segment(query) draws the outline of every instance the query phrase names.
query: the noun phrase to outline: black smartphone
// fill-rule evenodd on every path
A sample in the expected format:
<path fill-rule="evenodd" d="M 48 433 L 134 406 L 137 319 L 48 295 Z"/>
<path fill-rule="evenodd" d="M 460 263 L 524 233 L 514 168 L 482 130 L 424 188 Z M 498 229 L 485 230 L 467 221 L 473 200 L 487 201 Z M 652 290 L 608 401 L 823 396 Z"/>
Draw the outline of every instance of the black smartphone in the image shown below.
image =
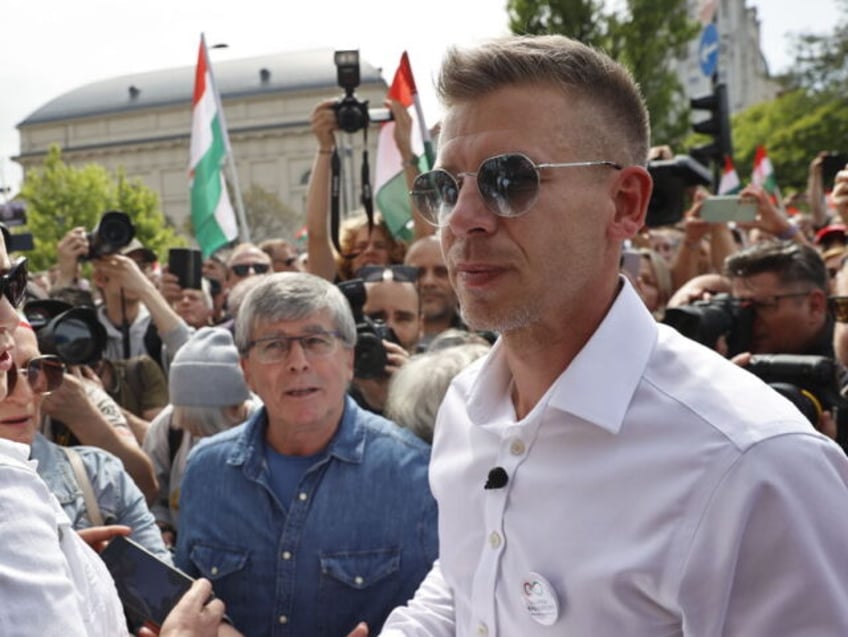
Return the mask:
<path fill-rule="evenodd" d="M 845 168 L 848 163 L 848 154 L 836 152 L 831 152 L 824 156 L 822 166 L 822 181 L 825 190 L 829 190 L 833 186 L 836 173 Z"/>
<path fill-rule="evenodd" d="M 179 284 L 181 288 L 201 289 L 202 267 L 202 254 L 200 250 L 189 248 L 170 248 L 168 255 L 168 270 L 179 278 Z"/>
<path fill-rule="evenodd" d="M 186 574 L 162 560 L 134 541 L 124 536 L 115 536 L 100 554 L 112 576 L 118 593 L 130 623 L 135 627 L 145 626 L 158 629 L 172 609 L 192 584 L 194 580 Z"/>

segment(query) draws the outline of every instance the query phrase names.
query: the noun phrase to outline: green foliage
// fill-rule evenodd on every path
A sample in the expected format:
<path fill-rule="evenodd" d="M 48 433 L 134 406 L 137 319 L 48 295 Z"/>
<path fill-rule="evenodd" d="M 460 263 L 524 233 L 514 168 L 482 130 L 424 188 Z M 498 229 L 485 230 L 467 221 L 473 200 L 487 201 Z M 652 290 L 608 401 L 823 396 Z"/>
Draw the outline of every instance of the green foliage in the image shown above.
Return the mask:
<path fill-rule="evenodd" d="M 628 0 L 620 13 L 604 10 L 605 3 L 598 0 L 508 0 L 507 7 L 511 29 L 514 33 L 531 34 L 563 34 L 607 51 L 612 57 L 626 66 L 640 85 L 651 116 L 653 143 L 677 146 L 689 129 L 688 105 L 684 99 L 682 87 L 668 61 L 685 54 L 686 47 L 697 34 L 699 29 L 698 24 L 689 19 L 685 0 Z"/>
<path fill-rule="evenodd" d="M 799 89 L 783 95 L 774 100 L 751 107 L 733 118 L 734 152 L 737 170 L 743 182 L 749 181 L 756 145 L 765 145 L 779 185 L 784 194 L 791 190 L 800 191 L 805 190 L 810 163 L 819 151 L 828 150 L 848 152 L 848 102 L 837 97 L 813 93 Z"/>
<path fill-rule="evenodd" d="M 78 168 L 71 167 L 62 160 L 61 151 L 57 145 L 53 145 L 40 168 L 28 172 L 21 189 L 21 197 L 27 205 L 27 229 L 34 235 L 34 250 L 27 255 L 33 271 L 49 268 L 56 260 L 56 244 L 70 229 L 79 226 L 92 230 L 104 212 L 110 210 L 122 210 L 130 216 L 136 228 L 136 235 L 143 244 L 162 257 L 170 246 L 187 246 L 185 238 L 178 236 L 168 224 L 160 208 L 157 194 L 137 179 L 127 179 L 121 170 L 115 176 L 101 165 L 91 164 Z"/>
<path fill-rule="evenodd" d="M 296 233 L 302 226 L 304 222 L 303 218 L 295 211 L 281 202 L 277 196 L 253 183 L 250 188 L 243 194 L 245 213 L 253 242 L 258 243 L 265 239 L 280 238 L 293 242 Z"/>

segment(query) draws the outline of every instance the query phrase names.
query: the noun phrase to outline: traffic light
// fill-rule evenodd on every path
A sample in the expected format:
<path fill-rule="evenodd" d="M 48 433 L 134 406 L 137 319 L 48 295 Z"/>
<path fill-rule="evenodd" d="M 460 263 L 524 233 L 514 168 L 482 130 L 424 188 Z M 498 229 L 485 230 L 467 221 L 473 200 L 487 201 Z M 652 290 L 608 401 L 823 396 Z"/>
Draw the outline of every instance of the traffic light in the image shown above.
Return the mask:
<path fill-rule="evenodd" d="M 692 109 L 707 110 L 711 117 L 693 124 L 693 131 L 713 137 L 713 141 L 708 144 L 694 148 L 689 152 L 692 156 L 706 166 L 712 162 L 721 169 L 725 157 L 732 157 L 732 144 L 726 84 L 716 84 L 712 94 L 697 98 L 690 99 L 690 105 Z"/>

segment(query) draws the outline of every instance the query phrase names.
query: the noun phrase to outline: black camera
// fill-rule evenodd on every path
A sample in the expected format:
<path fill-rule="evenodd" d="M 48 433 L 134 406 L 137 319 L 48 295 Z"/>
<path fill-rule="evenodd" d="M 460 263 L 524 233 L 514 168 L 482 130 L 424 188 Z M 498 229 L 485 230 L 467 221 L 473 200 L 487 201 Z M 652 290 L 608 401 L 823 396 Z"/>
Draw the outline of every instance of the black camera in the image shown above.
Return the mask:
<path fill-rule="evenodd" d="M 687 190 L 695 185 L 710 185 L 712 178 L 708 169 L 689 156 L 679 155 L 667 160 L 653 160 L 649 162 L 648 169 L 654 184 L 646 216 L 645 224 L 650 227 L 655 227 L 675 224 L 682 219 L 687 199 Z"/>
<path fill-rule="evenodd" d="M 107 336 L 105 329 L 98 319 L 94 308 L 75 306 L 53 299 L 31 301 L 24 306 L 24 314 L 35 332 L 41 353 L 57 355 L 67 365 L 92 365 L 101 359 L 106 346 Z"/>
<path fill-rule="evenodd" d="M 685 336 L 715 350 L 720 337 L 724 337 L 728 350 L 726 355 L 729 357 L 750 350 L 754 314 L 752 308 L 740 305 L 738 301 L 727 294 L 719 294 L 707 301 L 697 301 L 689 305 L 666 309 L 663 321 Z"/>
<path fill-rule="evenodd" d="M 372 122 L 380 122 L 392 120 L 391 110 L 385 109 L 369 109 L 367 100 L 361 101 L 355 96 L 355 89 L 360 85 L 360 67 L 358 50 L 335 51 L 334 58 L 337 69 L 337 81 L 339 86 L 344 89 L 345 95 L 337 101 L 333 106 L 339 128 L 347 133 L 355 133 L 366 128 Z"/>
<path fill-rule="evenodd" d="M 357 339 L 354 356 L 354 377 L 362 379 L 368 379 L 381 378 L 386 376 L 387 355 L 383 341 L 399 343 L 394 331 L 382 321 L 372 319 L 364 314 L 363 309 L 367 296 L 364 282 L 360 279 L 354 279 L 349 281 L 341 282 L 337 284 L 347 299 L 352 311 L 356 325 Z"/>
<path fill-rule="evenodd" d="M 790 400 L 813 425 L 817 427 L 822 411 L 830 411 L 837 425 L 837 441 L 845 450 L 848 442 L 848 401 L 841 393 L 838 368 L 835 360 L 823 356 L 782 354 L 753 355 L 750 362 L 745 368 Z"/>
<path fill-rule="evenodd" d="M 107 211 L 102 216 L 96 226 L 87 236 L 89 244 L 89 251 L 84 260 L 92 260 L 117 253 L 131 242 L 135 235 L 135 228 L 130 218 L 126 213 L 119 211 Z"/>

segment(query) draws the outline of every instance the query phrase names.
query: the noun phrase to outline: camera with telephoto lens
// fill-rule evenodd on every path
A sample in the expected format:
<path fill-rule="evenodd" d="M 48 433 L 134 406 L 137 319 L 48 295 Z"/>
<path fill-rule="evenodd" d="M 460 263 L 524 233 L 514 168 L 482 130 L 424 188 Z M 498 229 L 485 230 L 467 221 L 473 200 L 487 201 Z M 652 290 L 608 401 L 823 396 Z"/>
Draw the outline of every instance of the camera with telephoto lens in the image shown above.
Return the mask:
<path fill-rule="evenodd" d="M 367 295 L 364 282 L 360 279 L 354 279 L 349 281 L 341 282 L 337 284 L 347 299 L 352 311 L 356 325 L 357 339 L 354 354 L 354 377 L 362 379 L 372 379 L 386 377 L 387 354 L 383 341 L 400 344 L 393 330 L 382 321 L 373 319 L 364 314 L 363 309 Z"/>
<path fill-rule="evenodd" d="M 95 308 L 90 307 L 76 306 L 54 299 L 40 299 L 27 302 L 23 309 L 25 316 L 35 332 L 41 353 L 56 355 L 67 365 L 92 365 L 101 359 L 106 346 L 107 336 L 105 329 L 98 319 Z"/>
<path fill-rule="evenodd" d="M 744 368 L 754 374 L 792 402 L 816 428 L 823 411 L 829 411 L 837 425 L 837 441 L 844 449 L 848 449 L 848 402 L 841 392 L 838 367 L 834 360 L 825 356 L 782 354 L 763 354 L 751 356 L 750 363 Z"/>
<path fill-rule="evenodd" d="M 731 296 L 725 293 L 716 295 L 709 300 L 696 301 L 689 305 L 666 309 L 663 321 L 685 336 L 715 350 L 720 337 L 724 337 L 727 347 L 726 355 L 730 357 L 750 350 L 754 314 L 752 308 L 743 306 Z"/>
<path fill-rule="evenodd" d="M 386 109 L 369 109 L 367 100 L 361 101 L 355 96 L 355 89 L 360 85 L 360 67 L 358 50 L 335 51 L 334 58 L 337 69 L 337 81 L 339 86 L 344 89 L 345 95 L 337 101 L 333 106 L 339 128 L 348 133 L 355 133 L 366 128 L 372 122 L 380 122 L 392 120 L 391 110 Z"/>
<path fill-rule="evenodd" d="M 117 253 L 131 242 L 135 235 L 135 228 L 130 218 L 126 213 L 119 211 L 107 211 L 101 217 L 94 229 L 87 234 L 89 245 L 89 253 L 82 258 L 86 260 L 92 260 Z"/>

